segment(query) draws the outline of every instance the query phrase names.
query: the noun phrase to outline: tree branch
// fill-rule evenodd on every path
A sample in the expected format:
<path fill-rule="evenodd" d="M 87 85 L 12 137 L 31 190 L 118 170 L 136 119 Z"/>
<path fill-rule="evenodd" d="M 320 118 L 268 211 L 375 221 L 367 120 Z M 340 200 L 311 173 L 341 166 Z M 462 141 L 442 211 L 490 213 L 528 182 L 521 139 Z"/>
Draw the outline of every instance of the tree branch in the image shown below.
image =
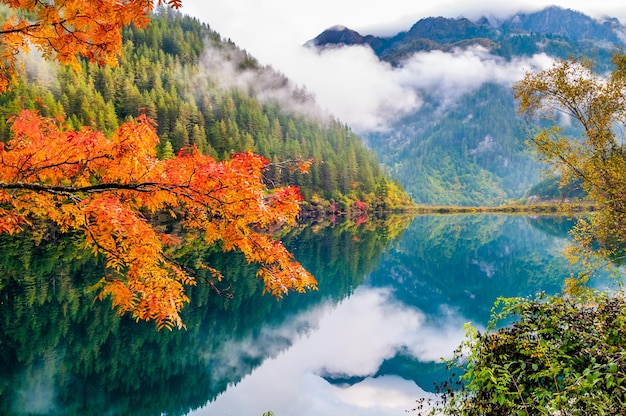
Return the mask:
<path fill-rule="evenodd" d="M 104 192 L 118 190 L 124 190 L 146 192 L 156 189 L 161 190 L 172 190 L 174 186 L 156 182 L 132 183 L 103 183 L 81 187 L 73 186 L 49 185 L 35 183 L 13 182 L 9 183 L 5 182 L 0 182 L 0 189 L 9 190 L 27 190 L 37 192 L 44 192 L 54 194 L 71 194 Z"/>

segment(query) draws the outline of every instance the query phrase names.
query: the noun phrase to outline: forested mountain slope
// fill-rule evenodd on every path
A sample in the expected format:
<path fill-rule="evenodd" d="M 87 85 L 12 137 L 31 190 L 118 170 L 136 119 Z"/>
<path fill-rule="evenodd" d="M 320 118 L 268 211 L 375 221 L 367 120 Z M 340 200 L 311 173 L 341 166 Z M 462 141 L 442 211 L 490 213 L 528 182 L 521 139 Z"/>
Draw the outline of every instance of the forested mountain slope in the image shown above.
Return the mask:
<path fill-rule="evenodd" d="M 409 30 L 387 38 L 363 35 L 344 27 L 335 27 L 325 31 L 306 45 L 320 49 L 368 45 L 381 61 L 391 64 L 395 71 L 401 73 L 422 101 L 421 105 L 391 122 L 388 130 L 366 132 L 364 136 L 369 144 L 417 202 L 431 204 L 494 205 L 522 197 L 541 179 L 540 171 L 525 143 L 532 131 L 517 117 L 511 87 L 526 71 L 546 65 L 554 58 L 585 57 L 594 61 L 599 72 L 609 70 L 611 54 L 624 45 L 626 28 L 616 19 L 597 20 L 576 11 L 550 7 L 535 13 L 519 13 L 507 19 L 482 18 L 475 21 L 464 18 L 429 17 L 416 22 Z"/>
<path fill-rule="evenodd" d="M 391 208 L 407 202 L 406 195 L 397 184 L 389 180 L 376 157 L 346 125 L 323 114 L 305 91 L 295 86 L 285 77 L 270 68 L 261 67 L 255 59 L 199 21 L 168 9 L 159 9 L 146 29 L 127 28 L 124 32 L 124 49 L 117 68 L 103 67 L 83 62 L 80 73 L 68 68 L 47 66 L 32 56 L 26 61 L 27 75 L 11 91 L 0 96 L 0 139 L 5 142 L 10 134 L 10 117 L 23 108 L 35 108 L 45 115 L 64 118 L 69 128 L 92 127 L 110 134 L 126 119 L 145 113 L 155 120 L 160 138 L 159 155 L 165 159 L 186 145 L 194 144 L 202 152 L 223 160 L 235 152 L 252 151 L 263 155 L 276 164 L 267 173 L 267 181 L 300 186 L 306 201 L 335 200 L 337 209 L 348 209 L 358 201 L 364 202 L 371 208 Z M 315 159 L 307 175 L 278 162 Z M 229 74 L 217 74 L 217 68 L 232 68 Z M 260 81 L 246 84 L 238 81 L 251 77 Z"/>

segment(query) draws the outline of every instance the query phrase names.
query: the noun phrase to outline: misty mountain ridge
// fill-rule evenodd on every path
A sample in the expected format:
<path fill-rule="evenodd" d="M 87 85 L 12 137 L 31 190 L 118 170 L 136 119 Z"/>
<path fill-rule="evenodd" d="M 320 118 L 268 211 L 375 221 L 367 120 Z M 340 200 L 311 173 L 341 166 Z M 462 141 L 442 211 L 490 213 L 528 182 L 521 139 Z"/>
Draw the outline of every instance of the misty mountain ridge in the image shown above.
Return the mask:
<path fill-rule="evenodd" d="M 595 19 L 577 11 L 554 6 L 532 13 L 519 13 L 504 19 L 482 17 L 474 21 L 466 18 L 427 17 L 418 21 L 408 30 L 389 37 L 365 36 L 346 27 L 336 26 L 326 30 L 305 45 L 324 54 L 325 50 L 356 46 L 368 46 L 381 62 L 390 64 L 389 76 L 402 79 L 405 93 L 415 95 L 420 103 L 412 108 L 394 107 L 397 116 L 382 129 L 359 132 L 369 147 L 376 151 L 380 159 L 401 182 L 416 202 L 425 204 L 496 205 L 527 196 L 527 192 L 542 179 L 541 170 L 526 145 L 530 128 L 517 115 L 511 86 L 530 70 L 539 70 L 550 66 L 554 59 L 589 58 L 595 62 L 598 71 L 605 72 L 611 69 L 611 57 L 615 51 L 626 46 L 626 27 L 614 18 Z"/>
<path fill-rule="evenodd" d="M 306 46 L 321 49 L 340 46 L 368 45 L 380 59 L 398 65 L 408 56 L 417 52 L 434 50 L 449 51 L 455 48 L 477 45 L 485 47 L 492 53 L 509 58 L 513 55 L 519 55 L 542 52 L 548 52 L 560 41 L 574 41 L 584 48 L 592 48 L 613 49 L 624 45 L 626 40 L 626 27 L 615 18 L 596 19 L 571 9 L 553 6 L 533 13 L 518 13 L 506 19 L 499 19 L 483 17 L 474 21 L 464 17 L 457 18 L 431 17 L 420 19 L 407 31 L 400 32 L 392 37 L 380 37 L 372 35 L 363 35 L 352 29 L 339 25 L 327 29 L 313 39 L 307 42 Z M 533 39 L 542 38 L 543 42 L 536 42 L 535 48 L 531 48 L 517 38 L 532 35 Z"/>

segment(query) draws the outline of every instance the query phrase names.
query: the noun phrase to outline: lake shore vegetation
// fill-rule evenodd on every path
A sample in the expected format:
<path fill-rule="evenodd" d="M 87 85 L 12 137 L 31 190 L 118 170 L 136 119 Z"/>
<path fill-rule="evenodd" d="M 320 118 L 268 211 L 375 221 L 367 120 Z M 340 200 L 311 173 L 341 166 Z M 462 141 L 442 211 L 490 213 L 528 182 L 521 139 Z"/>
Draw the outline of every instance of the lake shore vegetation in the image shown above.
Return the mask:
<path fill-rule="evenodd" d="M 460 379 L 452 379 L 439 387 L 442 393 L 436 404 L 428 400 L 418 400 L 415 410 L 420 415 L 531 415 L 622 414 L 626 397 L 626 361 L 623 356 L 626 345 L 626 301 L 623 292 L 612 295 L 589 290 L 583 296 L 571 297 L 541 295 L 534 299 L 524 298 L 501 299 L 497 304 L 492 318 L 486 331 L 482 332 L 467 324 L 467 338 L 456 351 L 449 365 L 451 370 L 461 374 Z"/>

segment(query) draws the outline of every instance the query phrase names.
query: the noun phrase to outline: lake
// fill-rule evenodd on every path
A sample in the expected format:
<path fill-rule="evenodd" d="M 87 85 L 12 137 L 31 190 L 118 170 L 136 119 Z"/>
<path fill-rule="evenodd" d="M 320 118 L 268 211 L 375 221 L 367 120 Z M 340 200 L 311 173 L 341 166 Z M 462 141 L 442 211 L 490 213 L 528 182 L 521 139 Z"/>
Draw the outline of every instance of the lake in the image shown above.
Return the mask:
<path fill-rule="evenodd" d="M 227 255 L 192 244 L 183 254 L 190 264 L 201 259 L 224 272 L 234 299 L 217 296 L 209 287 L 200 285 L 189 290 L 191 301 L 182 314 L 188 330 L 157 332 L 152 324 L 135 322 L 112 311 L 108 302 L 94 301 L 96 294 L 91 287 L 103 275 L 104 263 L 81 251 L 80 242 L 68 237 L 48 244 L 24 236 L 0 238 L 0 415 L 261 415 L 270 409 L 277 416 L 333 416 L 400 415 L 412 407 L 416 399 L 433 394 L 433 384 L 447 376 L 441 357 L 448 357 L 464 337 L 463 324 L 469 321 L 480 327 L 486 326 L 493 303 L 500 296 L 529 296 L 541 291 L 557 293 L 571 270 L 562 255 L 573 220 L 561 217 L 486 215 L 396 217 L 359 224 L 327 223 L 299 227 L 284 235 L 283 242 L 319 281 L 319 291 L 290 295 L 279 301 L 262 294 L 262 287 L 254 277 L 255 270 L 236 255 Z"/>

